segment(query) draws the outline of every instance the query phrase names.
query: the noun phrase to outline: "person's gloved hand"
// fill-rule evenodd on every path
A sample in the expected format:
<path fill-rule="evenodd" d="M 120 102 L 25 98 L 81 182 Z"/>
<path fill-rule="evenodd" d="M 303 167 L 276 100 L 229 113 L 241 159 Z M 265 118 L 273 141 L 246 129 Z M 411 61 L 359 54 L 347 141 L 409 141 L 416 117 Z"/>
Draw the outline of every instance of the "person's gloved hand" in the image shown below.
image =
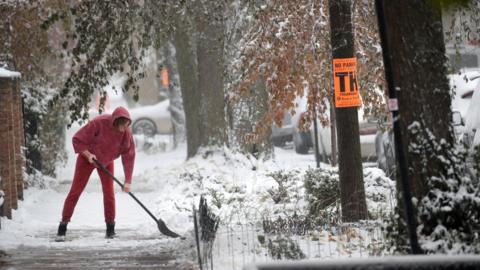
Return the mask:
<path fill-rule="evenodd" d="M 127 193 L 131 191 L 131 184 L 129 183 L 124 183 L 122 190 L 125 192 L 127 192 Z"/>
<path fill-rule="evenodd" d="M 86 150 L 82 153 L 86 159 L 96 167 L 96 165 L 94 161 L 95 160 L 97 160 L 96 156 L 88 151 L 89 150 Z"/>

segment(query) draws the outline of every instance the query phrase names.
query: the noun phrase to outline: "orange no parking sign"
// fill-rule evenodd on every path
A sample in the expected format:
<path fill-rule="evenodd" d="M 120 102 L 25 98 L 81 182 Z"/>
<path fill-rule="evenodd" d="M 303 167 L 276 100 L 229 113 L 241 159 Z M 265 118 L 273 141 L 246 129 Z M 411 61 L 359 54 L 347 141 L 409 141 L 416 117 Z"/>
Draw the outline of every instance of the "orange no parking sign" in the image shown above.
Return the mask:
<path fill-rule="evenodd" d="M 333 61 L 335 102 L 335 107 L 356 107 L 361 105 L 361 103 L 356 76 L 356 58 L 342 58 L 338 59 L 334 59 Z"/>

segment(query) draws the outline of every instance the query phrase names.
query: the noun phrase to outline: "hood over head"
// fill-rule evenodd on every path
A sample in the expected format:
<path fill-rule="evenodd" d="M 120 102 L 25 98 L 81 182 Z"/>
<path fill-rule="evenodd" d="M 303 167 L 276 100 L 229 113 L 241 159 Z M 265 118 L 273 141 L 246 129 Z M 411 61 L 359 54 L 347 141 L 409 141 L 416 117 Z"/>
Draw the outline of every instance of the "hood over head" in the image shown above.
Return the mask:
<path fill-rule="evenodd" d="M 112 124 L 117 119 L 121 117 L 126 118 L 130 121 L 130 123 L 132 122 L 131 119 L 129 112 L 125 108 L 120 106 L 115 109 L 112 114 Z"/>

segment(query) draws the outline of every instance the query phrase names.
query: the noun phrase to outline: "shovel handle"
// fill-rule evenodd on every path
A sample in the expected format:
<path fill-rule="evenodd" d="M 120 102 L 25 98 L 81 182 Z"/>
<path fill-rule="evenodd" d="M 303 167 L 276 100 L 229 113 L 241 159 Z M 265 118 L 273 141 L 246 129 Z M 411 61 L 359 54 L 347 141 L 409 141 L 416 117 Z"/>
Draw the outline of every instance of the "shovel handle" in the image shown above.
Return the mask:
<path fill-rule="evenodd" d="M 122 187 L 123 190 L 124 185 L 111 173 L 102 163 L 95 159 L 93 159 L 96 164 L 106 173 L 119 185 Z M 148 210 L 132 192 L 128 192 L 128 193 L 144 210 L 149 214 L 151 218 L 155 220 L 155 221 L 158 225 L 159 222 L 155 216 Z"/>

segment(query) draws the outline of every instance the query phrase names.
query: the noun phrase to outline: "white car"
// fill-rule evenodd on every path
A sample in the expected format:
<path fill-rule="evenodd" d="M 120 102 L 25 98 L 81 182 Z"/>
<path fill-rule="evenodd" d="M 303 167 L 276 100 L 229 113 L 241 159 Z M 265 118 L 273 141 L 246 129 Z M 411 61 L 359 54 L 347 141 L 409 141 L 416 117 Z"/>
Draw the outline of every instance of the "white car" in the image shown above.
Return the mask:
<path fill-rule="evenodd" d="M 313 122 L 309 131 L 303 131 L 299 129 L 299 125 L 307 107 L 307 98 L 305 96 L 301 98 L 296 98 L 295 103 L 297 107 L 293 116 L 290 111 L 285 113 L 284 119 L 282 127 L 277 127 L 274 123 L 272 129 L 272 138 L 275 145 L 277 146 L 285 141 L 293 140 L 295 149 L 296 152 L 300 154 L 308 154 L 311 149 L 315 147 L 315 134 Z M 374 121 L 368 121 L 363 119 L 363 113 L 361 109 L 359 111 L 359 118 L 360 130 L 359 134 L 360 138 L 362 157 L 365 160 L 369 160 L 376 157 L 375 144 L 375 135 L 377 131 L 377 123 Z M 330 127 L 322 127 L 320 123 L 318 123 L 318 134 L 319 154 L 322 156 L 330 157 L 332 153 L 331 132 Z"/>
<path fill-rule="evenodd" d="M 133 134 L 143 134 L 149 137 L 152 137 L 157 134 L 172 134 L 172 129 L 171 114 L 169 108 L 170 104 L 168 99 L 156 104 L 129 109 L 130 115 L 132 119 L 132 126 L 131 126 Z"/>
<path fill-rule="evenodd" d="M 366 161 L 375 160 L 376 158 L 375 137 L 377 133 L 377 121 L 372 118 L 368 119 L 364 119 L 362 109 L 358 110 L 359 131 L 361 154 L 362 159 Z M 330 157 L 332 153 L 331 127 L 323 127 L 318 123 L 318 134 L 319 154 L 322 156 Z M 314 131 L 312 127 L 311 132 L 311 138 L 315 138 Z M 315 142 L 312 142 L 311 146 L 314 146 Z"/>
<path fill-rule="evenodd" d="M 132 122 L 131 126 L 133 134 L 142 134 L 148 137 L 152 137 L 157 134 L 163 135 L 164 134 L 172 134 L 173 130 L 172 127 L 169 99 L 165 100 L 153 105 L 141 106 L 130 109 L 123 96 L 123 93 L 113 93 L 108 95 L 105 105 L 105 113 L 112 113 L 114 109 L 120 106 L 126 107 L 130 114 Z M 99 100 L 101 100 L 97 94 L 94 104 L 93 104 L 89 111 L 89 116 L 91 120 L 98 115 Z"/>
<path fill-rule="evenodd" d="M 469 105 L 465 115 L 465 127 L 463 133 L 464 134 L 463 139 L 467 146 L 471 149 L 479 145 L 480 145 L 480 75 L 472 78 L 476 83 L 476 85 L 471 96 Z"/>
<path fill-rule="evenodd" d="M 293 140 L 293 135 L 295 131 L 295 125 L 292 121 L 292 117 L 290 111 L 286 111 L 284 114 L 284 118 L 283 119 L 281 127 L 274 123 L 272 123 L 272 129 L 271 138 L 274 146 L 280 147 L 285 145 L 286 142 L 289 142 Z"/>
<path fill-rule="evenodd" d="M 448 75 L 450 86 L 452 90 L 452 100 L 451 105 L 452 113 L 452 123 L 454 127 L 455 134 L 458 140 L 462 140 L 468 145 L 473 145 L 475 135 L 477 135 L 475 131 L 480 128 L 480 78 L 480 69 L 463 69 L 457 73 Z M 390 175 L 394 175 L 395 157 L 394 152 L 393 131 L 388 132 L 380 132 L 377 136 L 376 140 L 378 161 L 378 166 Z M 478 141 L 480 144 L 480 134 L 478 134 Z"/>

